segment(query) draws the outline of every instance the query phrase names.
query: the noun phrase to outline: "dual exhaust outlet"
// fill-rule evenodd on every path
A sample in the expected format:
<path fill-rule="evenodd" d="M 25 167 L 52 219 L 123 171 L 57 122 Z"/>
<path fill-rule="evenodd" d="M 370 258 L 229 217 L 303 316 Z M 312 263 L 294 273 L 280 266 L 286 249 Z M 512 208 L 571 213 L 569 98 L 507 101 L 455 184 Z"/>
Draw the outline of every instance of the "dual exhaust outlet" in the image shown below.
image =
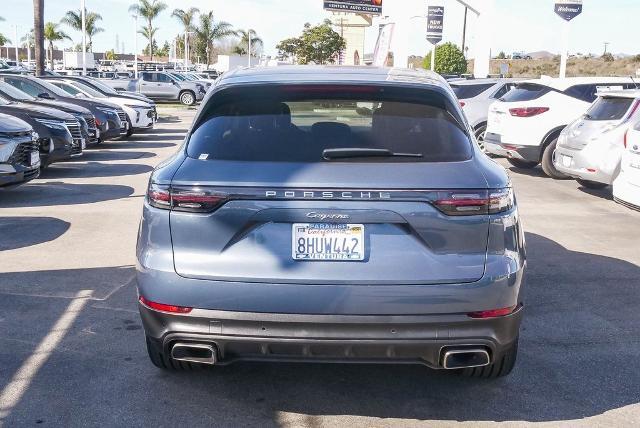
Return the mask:
<path fill-rule="evenodd" d="M 488 351 L 482 348 L 473 348 L 445 348 L 442 358 L 442 367 L 448 370 L 478 367 L 486 366 L 490 364 L 490 357 Z M 215 365 L 218 361 L 218 356 L 217 349 L 214 344 L 198 343 L 187 343 L 179 342 L 174 344 L 171 350 L 171 356 L 174 360 L 193 363 L 209 365 Z"/>

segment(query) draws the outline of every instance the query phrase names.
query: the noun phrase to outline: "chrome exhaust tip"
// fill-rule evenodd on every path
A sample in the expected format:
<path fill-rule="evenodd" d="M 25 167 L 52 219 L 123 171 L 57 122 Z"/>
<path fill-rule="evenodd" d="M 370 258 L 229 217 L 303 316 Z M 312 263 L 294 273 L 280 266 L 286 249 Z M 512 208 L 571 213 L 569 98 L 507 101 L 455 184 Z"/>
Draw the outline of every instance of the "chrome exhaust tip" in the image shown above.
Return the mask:
<path fill-rule="evenodd" d="M 174 360 L 209 365 L 215 365 L 217 362 L 217 353 L 214 345 L 197 343 L 175 343 L 171 350 L 171 356 Z"/>
<path fill-rule="evenodd" d="M 448 349 L 444 352 L 442 364 L 445 369 L 457 369 L 479 367 L 490 365 L 490 356 L 486 349 L 478 348 L 460 348 L 458 349 Z"/>

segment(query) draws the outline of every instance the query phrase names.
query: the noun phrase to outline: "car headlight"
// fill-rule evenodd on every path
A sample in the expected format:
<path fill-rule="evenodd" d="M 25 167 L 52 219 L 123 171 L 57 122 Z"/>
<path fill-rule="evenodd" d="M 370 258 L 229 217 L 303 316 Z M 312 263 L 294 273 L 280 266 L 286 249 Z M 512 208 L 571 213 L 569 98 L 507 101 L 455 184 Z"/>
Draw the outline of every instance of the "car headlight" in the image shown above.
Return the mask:
<path fill-rule="evenodd" d="M 61 130 L 66 130 L 65 122 L 60 120 L 49 119 L 39 118 L 34 118 L 35 121 L 49 128 Z"/>

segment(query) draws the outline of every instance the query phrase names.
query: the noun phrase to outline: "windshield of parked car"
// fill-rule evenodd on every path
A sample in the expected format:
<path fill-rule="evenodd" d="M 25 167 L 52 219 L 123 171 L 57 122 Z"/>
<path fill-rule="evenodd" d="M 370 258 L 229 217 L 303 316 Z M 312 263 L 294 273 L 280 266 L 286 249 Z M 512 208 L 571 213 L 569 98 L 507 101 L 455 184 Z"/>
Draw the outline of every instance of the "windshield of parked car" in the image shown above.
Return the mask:
<path fill-rule="evenodd" d="M 634 98 L 629 98 L 599 97 L 594 103 L 585 115 L 585 119 L 590 120 L 599 121 L 620 120 L 625 116 L 631 107 L 635 100 Z"/>
<path fill-rule="evenodd" d="M 495 85 L 495 83 L 486 83 L 484 84 L 467 84 L 461 85 L 451 84 L 451 86 L 458 99 L 468 99 L 473 98 L 479 95 Z"/>
<path fill-rule="evenodd" d="M 107 98 L 105 95 L 91 87 L 83 83 L 76 81 L 74 81 L 70 84 L 79 89 L 86 94 L 92 97 L 97 98 Z"/>
<path fill-rule="evenodd" d="M 0 81 L 0 92 L 10 98 L 15 100 L 22 101 L 34 101 L 37 99 L 24 92 L 19 90 L 7 83 Z"/>
<path fill-rule="evenodd" d="M 537 99 L 548 93 L 552 90 L 550 87 L 544 85 L 533 83 L 519 83 L 512 89 L 499 99 L 505 102 L 516 102 L 529 101 Z"/>
<path fill-rule="evenodd" d="M 96 88 L 104 94 L 113 95 L 118 95 L 118 92 L 114 89 L 96 79 L 88 79 L 90 83 L 86 83 Z"/>
<path fill-rule="evenodd" d="M 328 150 L 351 149 L 363 156 L 350 156 L 340 161 L 363 162 L 450 162 L 468 160 L 472 153 L 471 143 L 453 108 L 444 95 L 430 91 L 407 90 L 397 93 L 373 87 L 325 87 L 299 88 L 290 87 L 262 92 L 252 89 L 243 89 L 232 91 L 216 100 L 218 104 L 206 110 L 206 119 L 200 121 L 190 139 L 187 150 L 189 156 L 202 159 L 284 162 L 322 162 L 328 160 L 323 154 Z M 420 156 L 380 156 L 370 157 L 369 151 L 386 151 L 390 154 L 411 154 Z"/>
<path fill-rule="evenodd" d="M 67 97 L 69 96 L 69 94 L 47 81 L 42 79 L 38 79 L 37 83 L 49 92 L 55 94 L 56 96 Z"/>
<path fill-rule="evenodd" d="M 57 87 L 61 89 L 65 92 L 66 92 L 65 96 L 75 96 L 83 93 L 79 89 L 75 88 L 69 84 L 64 82 L 59 81 L 55 81 L 53 84 Z"/>

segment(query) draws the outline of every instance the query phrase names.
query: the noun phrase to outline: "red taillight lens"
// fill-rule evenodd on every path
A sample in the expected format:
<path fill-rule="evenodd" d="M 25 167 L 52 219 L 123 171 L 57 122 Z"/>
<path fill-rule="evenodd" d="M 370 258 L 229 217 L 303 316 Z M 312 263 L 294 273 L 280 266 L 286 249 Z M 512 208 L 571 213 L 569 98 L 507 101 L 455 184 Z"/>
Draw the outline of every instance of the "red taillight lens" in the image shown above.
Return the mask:
<path fill-rule="evenodd" d="M 549 111 L 549 108 L 545 107 L 527 107 L 525 108 L 515 108 L 509 109 L 511 116 L 518 117 L 532 117 Z"/>
<path fill-rule="evenodd" d="M 191 312 L 193 308 L 173 305 L 169 305 L 150 301 L 146 299 L 142 296 L 139 297 L 139 302 L 151 309 L 163 312 L 171 313 L 186 314 Z"/>
<path fill-rule="evenodd" d="M 179 211 L 192 212 L 212 212 L 223 204 L 228 200 L 228 194 L 197 187 L 188 188 L 184 187 L 173 187 L 151 183 L 148 188 L 147 197 L 149 204 L 157 208 Z"/>
<path fill-rule="evenodd" d="M 509 307 L 484 311 L 472 312 L 467 314 L 470 318 L 483 319 L 500 317 L 512 314 L 514 312 L 520 307 L 518 306 L 513 306 Z"/>
<path fill-rule="evenodd" d="M 444 214 L 455 216 L 482 215 L 485 214 L 494 214 L 510 210 L 514 205 L 514 198 L 512 188 L 506 188 L 487 191 L 472 192 L 440 192 L 439 197 L 433 204 Z"/>
<path fill-rule="evenodd" d="M 101 126 L 102 124 L 102 123 L 96 116 L 95 121 L 95 122 L 97 126 Z"/>

